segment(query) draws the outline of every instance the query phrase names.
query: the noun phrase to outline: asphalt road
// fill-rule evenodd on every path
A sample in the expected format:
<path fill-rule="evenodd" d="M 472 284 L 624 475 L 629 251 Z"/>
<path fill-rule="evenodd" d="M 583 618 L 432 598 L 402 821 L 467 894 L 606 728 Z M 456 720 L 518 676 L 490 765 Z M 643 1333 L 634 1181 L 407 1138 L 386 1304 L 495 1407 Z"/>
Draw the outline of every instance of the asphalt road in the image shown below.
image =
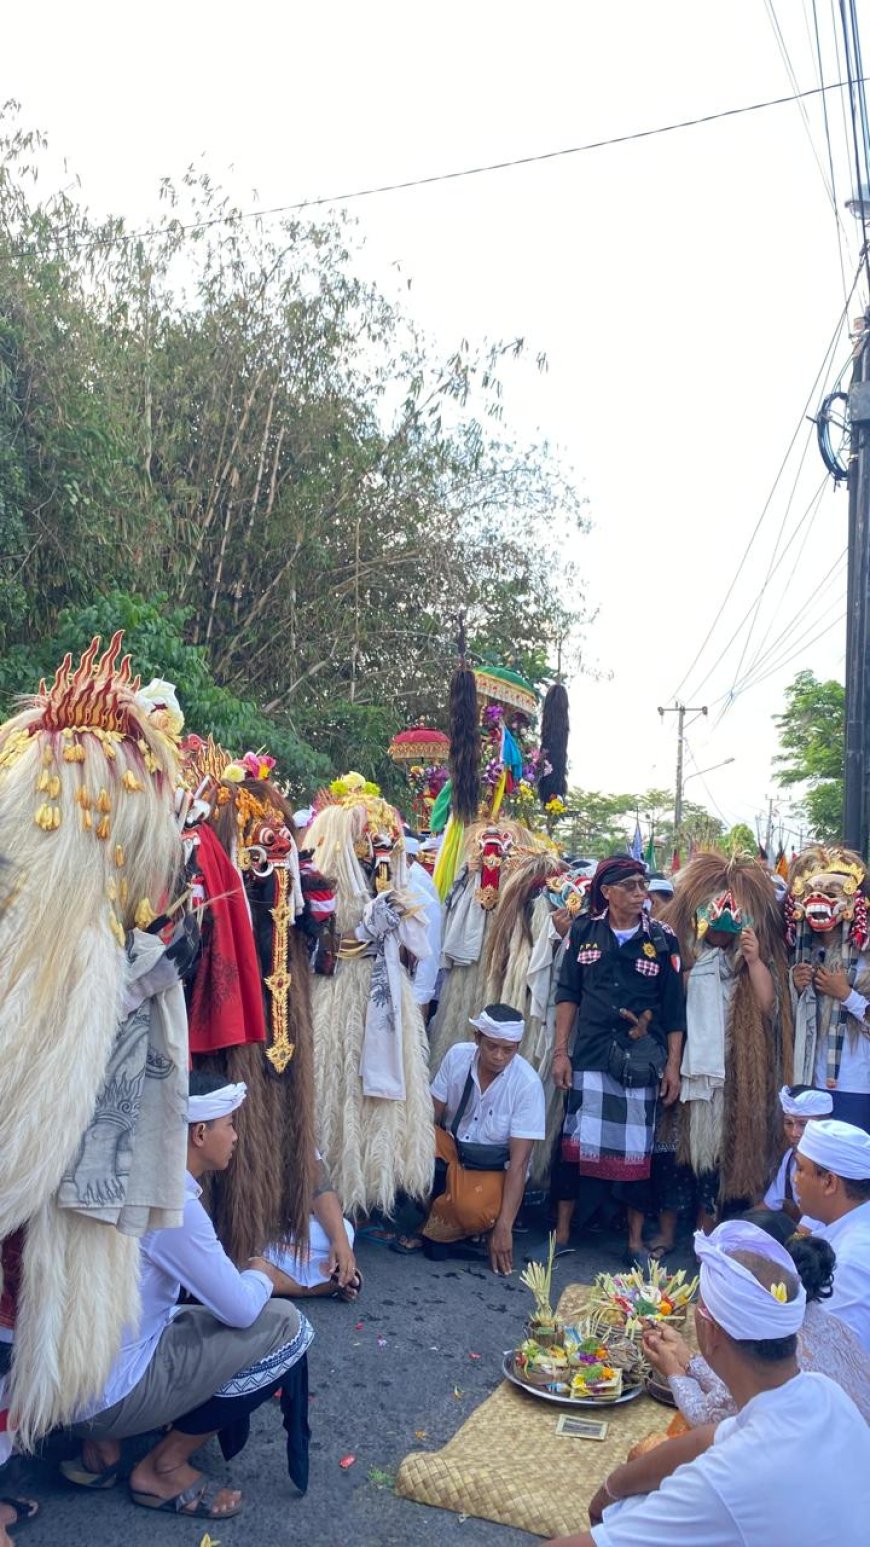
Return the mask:
<path fill-rule="evenodd" d="M 312 1449 L 310 1490 L 299 1498 L 286 1473 L 285 1437 L 276 1403 L 254 1414 L 251 1438 L 245 1450 L 227 1468 L 215 1443 L 205 1448 L 197 1461 L 206 1471 L 244 1490 L 245 1510 L 236 1518 L 210 1525 L 223 1547 L 393 1547 L 413 1543 L 415 1547 L 516 1547 L 539 1540 L 521 1532 L 398 1499 L 392 1491 L 392 1477 L 409 1450 L 441 1447 L 499 1382 L 501 1353 L 518 1340 L 531 1302 L 516 1273 L 509 1279 L 495 1278 L 484 1263 L 455 1260 L 438 1263 L 403 1257 L 363 1239 L 357 1256 L 365 1275 L 364 1295 L 356 1306 L 325 1299 L 303 1302 L 317 1333 L 310 1355 Z M 43 1512 L 22 1537 L 28 1547 L 198 1547 L 209 1523 L 149 1512 L 131 1504 L 124 1485 L 94 1495 L 67 1485 L 57 1473 L 56 1456 L 73 1452 L 55 1442 L 50 1457 L 24 1464 L 17 1479 L 4 1475 L 2 1492 L 10 1492 L 14 1481 L 40 1500 Z M 556 1294 L 572 1281 L 589 1281 L 597 1271 L 617 1269 L 620 1243 L 611 1233 L 592 1235 L 556 1264 Z M 528 1235 L 516 1237 L 520 1254 L 542 1255 L 545 1224 L 534 1220 Z M 350 1454 L 356 1459 L 346 1470 L 338 1463 Z M 136 1447 L 130 1446 L 124 1458 L 132 1466 Z M 582 1475 L 578 1475 L 578 1499 L 585 1497 Z M 688 1265 L 684 1254 L 673 1265 Z"/>

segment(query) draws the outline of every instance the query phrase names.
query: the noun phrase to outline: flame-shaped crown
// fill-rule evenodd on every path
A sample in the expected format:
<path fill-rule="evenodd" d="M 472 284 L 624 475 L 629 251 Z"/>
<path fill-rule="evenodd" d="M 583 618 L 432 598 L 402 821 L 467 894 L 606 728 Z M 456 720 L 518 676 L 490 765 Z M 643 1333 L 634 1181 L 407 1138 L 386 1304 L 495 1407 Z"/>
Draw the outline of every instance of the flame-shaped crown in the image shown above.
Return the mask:
<path fill-rule="evenodd" d="M 141 685 L 141 678 L 132 676 L 130 656 L 125 654 L 118 665 L 124 631 L 118 629 L 105 652 L 99 656 L 101 638 L 95 636 L 76 669 L 72 668 L 72 655 L 69 651 L 57 670 L 51 688 L 42 680 L 36 700 L 42 711 L 42 727 L 48 731 L 75 730 L 96 730 L 125 735 L 136 729 L 130 718 L 135 696 Z"/>

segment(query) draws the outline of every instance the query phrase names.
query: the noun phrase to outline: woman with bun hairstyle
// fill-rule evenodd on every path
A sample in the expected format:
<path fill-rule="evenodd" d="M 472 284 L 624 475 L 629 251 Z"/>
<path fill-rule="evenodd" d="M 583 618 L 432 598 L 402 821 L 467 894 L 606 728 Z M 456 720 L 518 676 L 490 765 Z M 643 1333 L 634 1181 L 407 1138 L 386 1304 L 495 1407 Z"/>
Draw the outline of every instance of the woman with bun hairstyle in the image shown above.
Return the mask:
<path fill-rule="evenodd" d="M 820 1237 L 793 1235 L 793 1222 L 781 1212 L 757 1209 L 742 1215 L 786 1246 L 806 1292 L 807 1302 L 804 1323 L 798 1334 L 797 1360 L 801 1370 L 825 1374 L 845 1391 L 858 1408 L 866 1422 L 870 1423 L 870 1358 L 851 1329 L 825 1308 L 825 1301 L 831 1297 L 836 1258 L 831 1245 Z M 644 1334 L 644 1352 L 649 1363 L 668 1383 L 678 1408 L 691 1428 L 717 1422 L 738 1412 L 730 1391 L 699 1354 L 694 1354 L 679 1334 L 663 1325 L 652 1328 Z"/>

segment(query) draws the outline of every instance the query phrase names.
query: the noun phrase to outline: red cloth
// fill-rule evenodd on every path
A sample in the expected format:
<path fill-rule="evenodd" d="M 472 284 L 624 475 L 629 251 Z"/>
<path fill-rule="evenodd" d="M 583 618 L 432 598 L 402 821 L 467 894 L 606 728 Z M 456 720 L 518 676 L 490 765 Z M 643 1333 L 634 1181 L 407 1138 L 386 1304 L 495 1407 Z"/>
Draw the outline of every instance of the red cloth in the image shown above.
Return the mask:
<path fill-rule="evenodd" d="M 189 1038 L 191 1054 L 202 1054 L 237 1045 L 266 1042 L 266 1026 L 259 963 L 242 879 L 213 830 L 205 825 L 199 831 L 197 861 L 203 877 L 208 904 L 202 956 L 198 965 L 189 1007 Z"/>

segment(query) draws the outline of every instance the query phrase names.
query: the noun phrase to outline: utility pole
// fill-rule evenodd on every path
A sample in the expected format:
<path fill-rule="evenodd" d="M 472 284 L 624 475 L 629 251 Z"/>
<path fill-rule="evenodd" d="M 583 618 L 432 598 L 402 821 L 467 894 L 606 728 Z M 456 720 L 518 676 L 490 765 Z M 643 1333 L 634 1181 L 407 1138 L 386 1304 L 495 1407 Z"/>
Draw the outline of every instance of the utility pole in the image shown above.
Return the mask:
<path fill-rule="evenodd" d="M 848 470 L 849 497 L 846 668 L 846 714 L 844 804 L 844 844 L 866 856 L 868 849 L 868 777 L 870 773 L 870 705 L 867 698 L 870 691 L 870 626 L 868 620 L 870 581 L 870 386 L 868 362 L 870 347 L 870 312 L 862 319 L 849 394 L 850 448 Z"/>
<path fill-rule="evenodd" d="M 707 716 L 708 706 L 687 706 L 678 702 L 674 706 L 666 707 L 659 706 L 658 712 L 662 720 L 667 713 L 674 712 L 678 715 L 677 756 L 675 786 L 674 825 L 674 848 L 679 849 L 683 805 L 684 725 L 686 713 L 699 713 Z"/>

